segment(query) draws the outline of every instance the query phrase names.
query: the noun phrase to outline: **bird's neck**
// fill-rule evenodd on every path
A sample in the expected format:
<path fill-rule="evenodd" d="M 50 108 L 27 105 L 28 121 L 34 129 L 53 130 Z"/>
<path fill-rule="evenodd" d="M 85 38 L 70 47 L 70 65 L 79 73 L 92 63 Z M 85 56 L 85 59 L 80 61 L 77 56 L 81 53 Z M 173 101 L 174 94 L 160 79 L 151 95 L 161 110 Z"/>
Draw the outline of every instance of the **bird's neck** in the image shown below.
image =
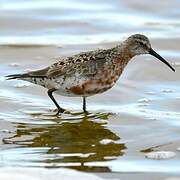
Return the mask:
<path fill-rule="evenodd" d="M 122 62 L 126 64 L 132 59 L 135 55 L 132 54 L 128 46 L 127 45 L 122 43 L 121 45 L 118 45 L 114 48 L 116 52 L 117 56 L 117 60 L 120 64 Z"/>

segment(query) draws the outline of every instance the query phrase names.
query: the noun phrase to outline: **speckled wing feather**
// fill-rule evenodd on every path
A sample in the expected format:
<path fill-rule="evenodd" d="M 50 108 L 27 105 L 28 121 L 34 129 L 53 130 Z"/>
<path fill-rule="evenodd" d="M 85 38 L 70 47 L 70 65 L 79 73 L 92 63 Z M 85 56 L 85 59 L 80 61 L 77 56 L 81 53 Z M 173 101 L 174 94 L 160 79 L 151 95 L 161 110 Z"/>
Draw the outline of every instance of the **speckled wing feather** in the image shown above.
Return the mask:
<path fill-rule="evenodd" d="M 94 51 L 85 52 L 69 57 L 62 59 L 50 66 L 48 71 L 47 72 L 47 77 L 56 77 L 64 75 L 64 74 L 72 76 L 73 74 L 77 73 L 88 76 L 96 74 L 99 69 L 100 71 L 100 69 L 106 61 L 106 57 L 109 51 L 107 50 L 98 50 Z"/>

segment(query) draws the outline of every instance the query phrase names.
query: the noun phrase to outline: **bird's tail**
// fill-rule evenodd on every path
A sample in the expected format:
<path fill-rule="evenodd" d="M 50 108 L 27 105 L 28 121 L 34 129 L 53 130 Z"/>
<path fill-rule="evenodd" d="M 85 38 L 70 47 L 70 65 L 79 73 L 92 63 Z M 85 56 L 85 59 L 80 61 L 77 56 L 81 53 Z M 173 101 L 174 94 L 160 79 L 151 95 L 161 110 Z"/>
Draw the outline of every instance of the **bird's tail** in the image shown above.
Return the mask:
<path fill-rule="evenodd" d="M 31 76 L 27 73 L 23 74 L 16 74 L 5 76 L 7 79 L 6 80 L 18 79 L 27 78 Z"/>
<path fill-rule="evenodd" d="M 26 73 L 20 74 L 16 74 L 5 76 L 7 79 L 7 80 L 18 79 L 34 78 L 40 78 L 44 77 L 44 78 L 48 76 L 46 74 L 49 68 L 45 68 L 45 69 L 34 71 L 33 71 Z"/>

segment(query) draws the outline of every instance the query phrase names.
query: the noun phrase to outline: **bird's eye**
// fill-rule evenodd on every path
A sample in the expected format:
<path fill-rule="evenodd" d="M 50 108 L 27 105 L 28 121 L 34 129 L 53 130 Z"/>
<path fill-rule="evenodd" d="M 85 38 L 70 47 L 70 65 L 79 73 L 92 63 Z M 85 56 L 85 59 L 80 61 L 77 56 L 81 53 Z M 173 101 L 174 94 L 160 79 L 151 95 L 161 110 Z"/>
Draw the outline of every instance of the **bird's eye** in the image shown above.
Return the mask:
<path fill-rule="evenodd" d="M 140 45 L 143 46 L 144 46 L 144 43 L 143 42 L 139 42 Z"/>

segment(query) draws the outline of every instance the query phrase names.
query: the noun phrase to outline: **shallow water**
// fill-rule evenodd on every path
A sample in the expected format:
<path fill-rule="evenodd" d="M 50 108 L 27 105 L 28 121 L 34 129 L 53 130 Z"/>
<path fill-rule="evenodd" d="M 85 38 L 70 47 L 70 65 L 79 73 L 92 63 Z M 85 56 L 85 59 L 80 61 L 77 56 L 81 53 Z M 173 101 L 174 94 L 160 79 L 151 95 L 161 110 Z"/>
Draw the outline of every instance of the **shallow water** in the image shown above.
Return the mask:
<path fill-rule="evenodd" d="M 70 167 L 86 171 L 103 172 L 159 172 L 180 173 L 180 152 L 175 151 L 180 145 L 180 114 L 179 110 L 180 104 L 179 62 L 180 54 L 180 20 L 179 1 L 157 1 L 152 3 L 139 0 L 131 1 L 85 1 L 78 0 L 58 1 L 35 1 L 31 0 L 27 2 L 22 0 L 8 1 L 0 0 L 0 7 L 1 11 L 0 18 L 0 82 L 0 96 L 1 102 L 0 123 L 1 127 L 0 160 L 0 166 L 6 166 L 13 165 L 17 166 L 54 167 Z M 70 55 L 82 51 L 98 48 L 106 48 L 114 46 L 133 33 L 143 33 L 151 39 L 153 47 L 177 69 L 175 74 L 160 62 L 149 56 L 136 57 L 129 64 L 115 87 L 106 93 L 88 98 L 88 109 L 91 113 L 86 117 L 81 111 L 81 98 L 67 98 L 56 96 L 60 104 L 72 113 L 53 117 L 54 106 L 47 96 L 45 89 L 22 81 L 6 81 L 4 76 L 9 74 L 23 72 L 34 69 L 45 67 L 54 62 L 53 57 Z M 175 159 L 159 161 L 146 159 L 144 153 L 158 150 L 171 150 L 177 153 Z"/>

